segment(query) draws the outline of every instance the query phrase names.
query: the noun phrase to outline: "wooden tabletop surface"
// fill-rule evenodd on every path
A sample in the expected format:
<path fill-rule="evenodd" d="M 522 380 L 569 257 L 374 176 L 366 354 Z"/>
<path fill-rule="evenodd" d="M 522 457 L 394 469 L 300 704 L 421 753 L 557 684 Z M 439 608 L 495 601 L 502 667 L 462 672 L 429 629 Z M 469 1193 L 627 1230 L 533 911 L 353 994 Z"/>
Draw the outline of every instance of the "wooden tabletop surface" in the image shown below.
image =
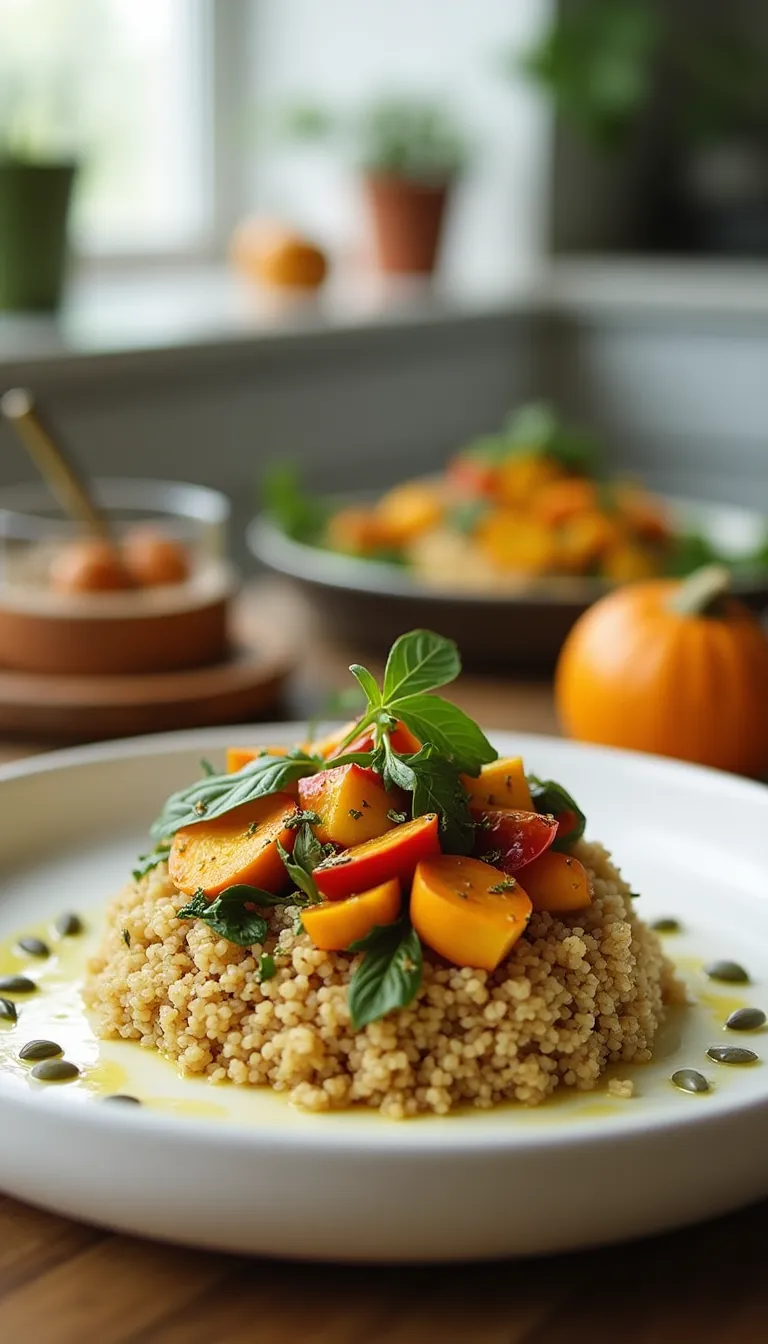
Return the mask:
<path fill-rule="evenodd" d="M 377 1268 L 289 1264 L 177 1249 L 85 1226 L 0 1196 L 0 1344 L 250 1344 L 423 1344 L 658 1344 L 764 1344 L 768 1339 L 768 1278 L 763 1269 L 768 1238 L 768 1203 L 689 1230 L 623 1246 L 549 1259 L 442 1267 Z M 539 732 L 556 732 L 550 689 L 546 684 L 464 678 L 456 689 L 455 700 L 489 726 Z M 289 694 L 286 712 L 302 712 L 340 684 L 350 656 L 315 639 L 301 644 L 309 652 Z M 23 756 L 50 743 L 0 743 L 0 761 Z"/>

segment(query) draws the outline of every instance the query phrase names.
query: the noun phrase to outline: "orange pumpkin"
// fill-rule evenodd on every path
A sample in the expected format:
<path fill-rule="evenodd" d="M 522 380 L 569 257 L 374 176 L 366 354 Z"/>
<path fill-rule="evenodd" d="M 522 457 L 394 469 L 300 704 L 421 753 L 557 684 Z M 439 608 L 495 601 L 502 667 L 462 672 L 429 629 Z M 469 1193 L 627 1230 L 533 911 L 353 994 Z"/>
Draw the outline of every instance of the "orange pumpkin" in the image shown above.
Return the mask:
<path fill-rule="evenodd" d="M 768 770 L 768 638 L 756 618 L 742 603 L 727 595 L 728 573 L 720 566 L 710 566 L 685 580 L 649 580 L 620 588 L 600 600 L 577 621 L 562 649 L 556 673 L 556 701 L 563 729 L 575 738 L 674 757 L 730 771 L 756 776 Z"/>

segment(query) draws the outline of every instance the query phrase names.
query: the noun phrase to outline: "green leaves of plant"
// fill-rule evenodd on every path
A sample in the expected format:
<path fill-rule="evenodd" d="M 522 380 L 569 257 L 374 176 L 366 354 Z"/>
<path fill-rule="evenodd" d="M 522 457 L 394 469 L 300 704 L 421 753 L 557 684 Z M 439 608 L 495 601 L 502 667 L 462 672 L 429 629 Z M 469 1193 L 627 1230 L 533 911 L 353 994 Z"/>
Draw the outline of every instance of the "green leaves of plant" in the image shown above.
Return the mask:
<path fill-rule="evenodd" d="M 392 646 L 386 664 L 383 688 L 383 700 L 389 707 L 407 697 L 438 688 L 452 681 L 459 675 L 461 664 L 458 649 L 454 642 L 427 630 L 415 630 L 399 637 Z"/>
<path fill-rule="evenodd" d="M 202 890 L 196 892 L 189 902 L 176 913 L 179 919 L 200 919 L 220 936 L 237 945 L 247 947 L 265 942 L 269 927 L 263 916 L 247 908 L 248 905 L 274 903 L 275 899 L 271 894 L 246 885 L 236 885 L 227 889 L 212 901 L 207 898 Z"/>
<path fill-rule="evenodd" d="M 364 956 L 354 972 L 349 986 L 348 1000 L 353 1030 L 360 1030 L 367 1024 L 411 1003 L 417 993 L 422 981 L 422 950 L 419 938 L 407 919 L 402 919 L 391 925 L 374 927 L 366 937 L 352 944 L 349 950 L 353 952 L 363 952 Z"/>
<path fill-rule="evenodd" d="M 284 757 L 261 756 L 235 773 L 205 777 L 171 796 L 166 803 L 164 809 L 151 828 L 151 834 L 157 841 L 171 836 L 181 827 L 220 816 L 242 804 L 279 791 L 300 778 L 313 774 L 320 768 L 321 762 L 297 750 Z"/>
<path fill-rule="evenodd" d="M 365 695 L 369 708 L 376 708 L 381 704 L 382 698 L 377 682 L 370 671 L 363 666 L 354 663 L 349 669 L 360 685 Z"/>
<path fill-rule="evenodd" d="M 333 846 L 327 847 L 322 845 L 313 832 L 309 823 L 305 819 L 298 827 L 293 851 L 290 855 L 278 840 L 277 848 L 286 871 L 298 890 L 312 903 L 319 901 L 320 897 L 316 884 L 312 876 L 313 871 L 328 855 L 328 850 L 334 853 Z"/>
<path fill-rule="evenodd" d="M 571 830 L 564 834 L 559 833 L 551 848 L 558 850 L 568 849 L 583 836 L 586 825 L 585 815 L 570 794 L 559 784 L 553 781 L 542 781 L 530 774 L 527 778 L 535 809 L 540 813 L 548 813 L 558 817 L 570 812 L 575 819 Z"/>
<path fill-rule="evenodd" d="M 350 669 L 363 688 L 368 699 L 368 710 L 360 725 L 376 724 L 383 734 L 399 719 L 420 739 L 431 744 L 461 772 L 476 774 L 484 763 L 494 760 L 497 754 L 477 725 L 456 706 L 441 698 L 427 693 L 457 678 L 461 667 L 459 652 L 454 642 L 430 631 L 415 630 L 401 636 L 392 647 L 387 661 L 382 691 L 368 670 L 356 664 Z M 391 774 L 391 782 L 407 787 Z"/>
<path fill-rule="evenodd" d="M 599 473 L 601 454 L 598 442 L 592 434 L 575 427 L 565 425 L 550 405 L 536 402 L 523 406 L 508 419 L 505 429 L 505 439 L 508 451 L 537 452 L 552 458 L 569 470 L 580 471 L 592 477 Z"/>
<path fill-rule="evenodd" d="M 459 772 L 477 775 L 482 765 L 496 759 L 498 754 L 488 741 L 479 726 L 454 704 L 434 695 L 413 695 L 392 704 L 391 709 L 421 741 L 429 743 L 442 755 L 451 760 Z"/>
<path fill-rule="evenodd" d="M 418 755 L 409 759 L 409 767 L 413 774 L 413 816 L 417 817 L 429 812 L 437 812 L 440 818 L 440 843 L 443 850 L 456 854 L 471 854 L 474 845 L 475 825 L 470 814 L 468 797 L 455 771 L 446 768 L 446 763 L 429 748 L 424 748 Z"/>

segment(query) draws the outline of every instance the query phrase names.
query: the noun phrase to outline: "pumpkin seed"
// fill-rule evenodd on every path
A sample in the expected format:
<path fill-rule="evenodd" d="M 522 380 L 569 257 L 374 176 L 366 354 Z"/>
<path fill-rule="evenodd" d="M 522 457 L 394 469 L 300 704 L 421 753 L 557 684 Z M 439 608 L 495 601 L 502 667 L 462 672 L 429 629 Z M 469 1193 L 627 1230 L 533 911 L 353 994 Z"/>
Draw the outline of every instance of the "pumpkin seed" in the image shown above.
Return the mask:
<path fill-rule="evenodd" d="M 55 927 L 58 934 L 62 937 L 75 936 L 83 932 L 83 924 L 81 918 L 76 913 L 68 912 L 63 914 L 56 920 Z"/>
<path fill-rule="evenodd" d="M 31 936 L 22 938 L 18 940 L 18 945 L 21 950 L 32 956 L 43 958 L 50 956 L 50 950 L 47 944 L 39 938 Z"/>
<path fill-rule="evenodd" d="M 704 968 L 706 974 L 709 978 L 727 983 L 748 983 L 750 978 L 746 970 L 738 963 L 726 960 L 720 960 L 712 963 Z"/>
<path fill-rule="evenodd" d="M 688 1068 L 683 1068 L 673 1074 L 671 1080 L 673 1084 L 681 1090 L 691 1093 L 707 1093 L 710 1089 L 710 1085 L 707 1079 L 698 1071 Z"/>
<path fill-rule="evenodd" d="M 673 918 L 666 917 L 658 919 L 650 927 L 657 932 L 668 934 L 675 934 L 681 932 L 682 927 L 679 921 Z"/>
<path fill-rule="evenodd" d="M 715 1046 L 707 1049 L 707 1055 L 716 1062 L 731 1065 L 750 1064 L 758 1061 L 758 1055 L 750 1049 L 732 1046 Z"/>
<path fill-rule="evenodd" d="M 39 1081 L 48 1082 L 65 1082 L 72 1081 L 78 1077 L 80 1073 L 79 1067 L 63 1058 L 52 1059 L 49 1058 L 35 1065 L 31 1071 L 31 1076 Z"/>
<path fill-rule="evenodd" d="M 108 1102 L 132 1105 L 140 1106 L 142 1104 L 139 1098 L 128 1094 L 112 1094 L 105 1097 L 104 1101 Z"/>
<path fill-rule="evenodd" d="M 735 1010 L 727 1019 L 725 1025 L 729 1030 L 744 1031 L 757 1030 L 766 1024 L 766 1013 L 758 1008 L 746 1007 Z"/>
<path fill-rule="evenodd" d="M 36 983 L 29 978 L 22 975 L 8 975 L 10 976 L 0 977 L 0 993 L 25 994 L 36 992 L 37 987 Z"/>
<path fill-rule="evenodd" d="M 0 1020 L 15 1023 L 18 1019 L 18 1011 L 16 1005 L 10 1000 L 0 997 Z"/>
<path fill-rule="evenodd" d="M 19 1059 L 26 1061 L 41 1061 L 63 1055 L 63 1049 L 55 1042 L 43 1039 L 36 1039 L 27 1043 L 19 1052 Z"/>

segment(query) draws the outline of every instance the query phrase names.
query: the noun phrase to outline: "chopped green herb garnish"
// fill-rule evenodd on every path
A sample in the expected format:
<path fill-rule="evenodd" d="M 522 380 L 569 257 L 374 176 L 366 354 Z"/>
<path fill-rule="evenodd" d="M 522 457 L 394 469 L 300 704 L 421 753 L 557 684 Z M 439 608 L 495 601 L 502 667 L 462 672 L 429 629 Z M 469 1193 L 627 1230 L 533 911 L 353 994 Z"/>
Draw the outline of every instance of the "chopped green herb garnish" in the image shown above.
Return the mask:
<path fill-rule="evenodd" d="M 262 983 L 274 977 L 277 968 L 275 960 L 273 956 L 264 952 L 261 956 L 257 973 L 258 983 Z"/>
<path fill-rule="evenodd" d="M 396 825 L 405 823 L 408 819 L 408 814 L 394 809 L 389 809 L 386 814 L 388 819 Z"/>
<path fill-rule="evenodd" d="M 134 880 L 138 881 L 149 872 L 161 863 L 167 861 L 170 855 L 170 846 L 166 845 L 159 845 L 154 850 L 147 854 L 139 856 L 136 866 L 132 871 L 132 875 Z"/>
<path fill-rule="evenodd" d="M 322 818 L 315 811 L 307 810 L 297 810 L 286 822 L 286 829 L 296 829 L 305 824 L 314 825 L 318 825 L 322 823 Z"/>
<path fill-rule="evenodd" d="M 349 815 L 352 819 L 357 820 L 361 819 L 363 815 L 362 811 L 359 810 L 353 807 L 349 809 Z"/>
<path fill-rule="evenodd" d="M 498 883 L 488 888 L 489 894 L 501 894 L 513 890 L 518 885 L 516 879 L 510 876 L 502 880 Z"/>

